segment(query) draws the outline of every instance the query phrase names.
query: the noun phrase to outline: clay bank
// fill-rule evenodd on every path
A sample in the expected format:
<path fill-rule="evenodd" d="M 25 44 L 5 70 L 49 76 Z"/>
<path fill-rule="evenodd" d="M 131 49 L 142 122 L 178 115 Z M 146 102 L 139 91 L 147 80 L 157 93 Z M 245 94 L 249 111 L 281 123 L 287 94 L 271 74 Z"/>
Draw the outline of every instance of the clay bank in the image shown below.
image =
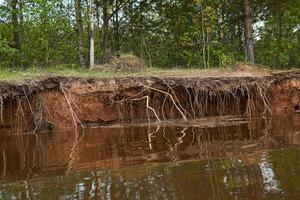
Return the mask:
<path fill-rule="evenodd" d="M 162 78 L 154 77 L 104 78 L 93 78 L 49 77 L 34 81 L 27 80 L 21 83 L 5 82 L 0 82 L 0 129 L 9 129 L 15 132 L 28 131 L 35 131 L 79 127 L 87 127 L 132 122 L 159 122 L 177 119 L 187 120 L 191 119 L 214 116 L 244 116 L 251 117 L 264 115 L 271 116 L 277 113 L 298 112 L 300 105 L 300 71 L 291 71 L 264 76 L 240 77 L 166 77 Z"/>

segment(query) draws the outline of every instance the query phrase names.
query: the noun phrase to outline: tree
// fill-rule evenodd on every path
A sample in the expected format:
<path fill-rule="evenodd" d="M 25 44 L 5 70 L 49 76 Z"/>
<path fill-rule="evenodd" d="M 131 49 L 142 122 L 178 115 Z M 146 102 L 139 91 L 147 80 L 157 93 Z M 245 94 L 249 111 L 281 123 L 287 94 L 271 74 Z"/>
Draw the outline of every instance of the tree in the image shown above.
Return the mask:
<path fill-rule="evenodd" d="M 18 50 L 20 50 L 21 47 L 20 40 L 19 27 L 18 12 L 19 14 L 18 10 L 17 5 L 18 7 L 18 0 L 12 0 L 11 5 L 12 9 L 11 10 L 12 28 L 13 28 L 13 39 L 14 37 L 13 47 L 17 49 Z"/>
<path fill-rule="evenodd" d="M 252 26 L 250 8 L 250 4 L 249 0 L 243 0 L 244 16 L 244 34 L 245 40 L 246 52 L 247 60 L 252 63 L 256 62 L 255 61 L 254 56 L 254 46 L 252 32 Z"/>
<path fill-rule="evenodd" d="M 1 40 L 0 53 L 0 66 L 38 66 L 43 67 L 59 65 L 69 65 L 78 64 L 93 67 L 96 59 L 104 63 L 110 60 L 111 56 L 117 53 L 131 53 L 142 58 L 151 65 L 161 66 L 200 67 L 198 68 L 226 66 L 230 65 L 236 61 L 246 61 L 271 66 L 276 68 L 299 67 L 300 31 L 300 0 L 245 0 L 241 1 L 231 0 L 168 0 L 74 0 L 70 1 L 54 0 L 0 0 L 0 36 Z"/>
<path fill-rule="evenodd" d="M 108 39 L 109 23 L 110 19 L 109 12 L 109 0 L 103 0 L 103 19 L 102 36 L 102 42 L 101 40 L 102 45 L 101 46 L 103 50 L 103 54 L 102 58 L 103 62 L 107 62 L 109 60 L 107 60 L 108 58 L 106 57 L 109 57 L 110 51 L 108 43 Z"/>
<path fill-rule="evenodd" d="M 93 0 L 89 0 L 89 12 L 90 28 L 90 58 L 90 69 L 94 68 L 95 62 L 95 57 L 94 40 L 94 15 L 93 2 L 94 4 Z"/>
<path fill-rule="evenodd" d="M 79 62 L 81 66 L 85 66 L 86 65 L 85 54 L 84 42 L 83 25 L 82 19 L 81 4 L 81 0 L 75 0 L 75 11 L 76 23 L 77 41 L 77 46 L 78 56 Z"/>

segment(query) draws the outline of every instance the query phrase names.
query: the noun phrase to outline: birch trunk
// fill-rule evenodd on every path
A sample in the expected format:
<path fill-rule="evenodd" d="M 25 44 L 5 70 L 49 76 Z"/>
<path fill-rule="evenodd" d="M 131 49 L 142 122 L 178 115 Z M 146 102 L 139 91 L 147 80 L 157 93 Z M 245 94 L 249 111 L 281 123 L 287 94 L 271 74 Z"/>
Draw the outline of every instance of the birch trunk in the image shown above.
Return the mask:
<path fill-rule="evenodd" d="M 95 62 L 95 57 L 94 40 L 94 15 L 93 4 L 93 0 L 89 0 L 89 10 L 90 26 L 90 65 L 90 69 L 94 68 Z"/>

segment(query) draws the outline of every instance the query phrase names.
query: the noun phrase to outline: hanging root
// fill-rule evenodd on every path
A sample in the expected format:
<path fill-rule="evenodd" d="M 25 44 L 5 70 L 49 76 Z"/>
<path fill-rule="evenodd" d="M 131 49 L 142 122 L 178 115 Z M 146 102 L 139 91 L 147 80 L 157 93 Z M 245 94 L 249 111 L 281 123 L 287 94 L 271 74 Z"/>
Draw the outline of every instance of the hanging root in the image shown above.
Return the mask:
<path fill-rule="evenodd" d="M 270 103 L 266 95 L 267 86 L 265 83 L 264 85 L 259 83 L 257 83 L 257 86 L 261 100 L 264 106 L 263 108 L 264 108 L 263 114 L 265 114 L 263 115 L 270 114 L 271 116 L 272 112 L 270 107 Z"/>
<path fill-rule="evenodd" d="M 162 93 L 166 95 L 172 100 L 173 104 L 180 113 L 182 117 L 186 122 L 187 120 L 187 118 L 183 112 L 179 107 L 171 94 L 164 91 L 160 90 L 156 88 L 155 88 L 142 84 L 142 86 L 151 90 L 156 91 Z"/>
<path fill-rule="evenodd" d="M 151 106 L 150 108 L 149 101 L 149 96 L 144 96 L 144 97 L 137 99 L 132 99 L 132 101 L 139 101 L 145 99 L 146 99 L 146 107 L 153 112 L 158 122 L 162 122 L 161 121 L 156 112 L 155 109 L 154 110 Z"/>
<path fill-rule="evenodd" d="M 180 114 L 185 121 L 188 118 L 196 118 L 216 115 L 220 116 L 233 115 L 244 115 L 250 118 L 260 115 L 267 116 L 272 113 L 271 112 L 270 104 L 267 95 L 268 88 L 270 84 L 267 80 L 241 80 L 235 81 L 209 80 L 210 81 L 198 80 L 191 84 L 186 82 L 183 84 L 179 83 L 179 89 L 186 93 L 178 96 L 178 91 L 173 88 L 165 80 L 161 80 L 166 90 L 159 89 L 148 85 L 142 84 L 141 85 L 144 89 L 133 97 L 125 98 L 120 101 L 124 102 L 130 100 L 136 101 L 146 99 L 147 108 L 153 112 L 158 122 L 161 120 L 154 108 L 149 106 L 149 102 L 153 97 L 144 93 L 148 90 L 154 92 L 154 94 L 161 93 L 162 95 L 158 105 L 161 109 L 162 117 L 163 120 L 167 120 L 166 111 L 171 112 L 174 107 Z M 171 103 L 169 108 L 166 110 L 167 101 Z"/>
<path fill-rule="evenodd" d="M 165 81 L 163 81 L 165 85 L 167 85 L 169 89 L 173 94 L 174 96 L 174 100 L 176 100 L 179 108 L 183 111 L 190 116 L 192 115 L 188 112 L 187 111 L 180 103 L 180 101 L 179 101 L 175 92 L 171 86 Z M 172 96 L 170 93 L 168 94 Z"/>
<path fill-rule="evenodd" d="M 84 127 L 82 123 L 77 116 L 73 108 L 72 107 L 70 100 L 69 101 L 68 96 L 66 92 L 68 92 L 69 93 L 67 88 L 64 87 L 62 83 L 60 83 L 60 89 L 61 91 L 64 95 L 66 101 L 69 107 L 69 108 L 72 118 L 75 128 L 79 127 L 78 126 L 77 124 L 78 122 L 83 129 Z"/>
<path fill-rule="evenodd" d="M 4 101 L 2 96 L 0 94 L 0 113 L 1 123 L 5 122 L 4 121 L 3 117 L 4 107 Z"/>

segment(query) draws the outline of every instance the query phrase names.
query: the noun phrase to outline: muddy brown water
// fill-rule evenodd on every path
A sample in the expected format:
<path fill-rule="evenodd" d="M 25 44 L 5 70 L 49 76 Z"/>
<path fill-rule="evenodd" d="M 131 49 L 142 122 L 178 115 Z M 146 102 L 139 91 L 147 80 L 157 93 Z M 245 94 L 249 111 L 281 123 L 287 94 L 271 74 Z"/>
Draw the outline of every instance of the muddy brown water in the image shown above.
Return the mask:
<path fill-rule="evenodd" d="M 300 114 L 295 114 L 273 117 L 272 121 L 259 118 L 250 120 L 234 117 L 218 118 L 185 122 L 179 121 L 160 124 L 138 124 L 122 126 L 104 127 L 74 131 L 69 130 L 46 133 L 27 133 L 17 134 L 10 130 L 0 129 L 0 199 L 300 199 Z"/>

